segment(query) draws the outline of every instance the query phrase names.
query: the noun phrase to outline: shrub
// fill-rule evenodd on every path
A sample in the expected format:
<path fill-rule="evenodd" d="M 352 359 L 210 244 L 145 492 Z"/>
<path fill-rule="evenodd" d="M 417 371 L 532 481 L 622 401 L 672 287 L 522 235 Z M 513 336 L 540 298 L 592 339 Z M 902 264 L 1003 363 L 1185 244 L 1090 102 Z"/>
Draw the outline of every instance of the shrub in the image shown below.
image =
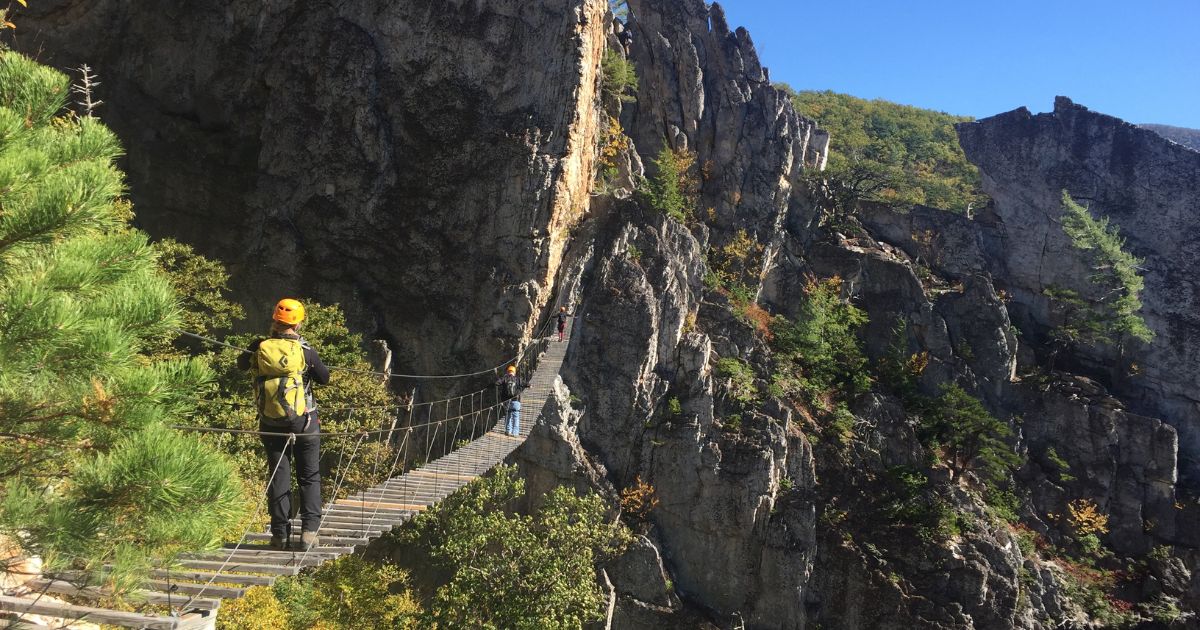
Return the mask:
<path fill-rule="evenodd" d="M 310 602 L 319 619 L 330 628 L 361 629 L 365 630 L 382 627 L 393 628 L 415 628 L 421 610 L 407 590 L 409 576 L 395 565 L 372 563 L 357 555 L 348 555 L 320 565 L 312 575 L 314 591 Z M 401 594 L 393 594 L 394 589 L 401 589 Z"/>
<path fill-rule="evenodd" d="M 224 601 L 217 614 L 216 625 L 217 630 L 277 630 L 292 626 L 287 610 L 276 596 L 271 586 L 252 586 L 240 598 Z"/>
<path fill-rule="evenodd" d="M 507 628 L 577 628 L 600 617 L 604 597 L 596 578 L 596 562 L 619 554 L 629 542 L 629 533 L 621 524 L 604 522 L 605 506 L 598 495 L 579 496 L 566 487 L 558 487 L 545 496 L 541 508 L 531 515 L 505 513 L 504 508 L 525 495 L 524 482 L 517 477 L 515 467 L 497 467 L 492 476 L 478 480 L 421 514 L 396 533 L 401 541 L 427 553 L 429 563 L 451 575 L 432 598 L 422 623 L 438 627 Z"/>
<path fill-rule="evenodd" d="M 602 128 L 599 140 L 600 144 L 598 159 L 597 183 L 596 192 L 603 194 L 612 192 L 611 184 L 619 175 L 618 157 L 631 148 L 631 141 L 622 128 L 618 119 L 612 116 L 608 116 L 605 124 Z"/>
<path fill-rule="evenodd" d="M 1071 482 L 1077 479 L 1069 473 L 1071 469 L 1070 465 L 1057 451 L 1053 446 L 1047 448 L 1046 453 L 1046 457 L 1055 468 L 1055 472 L 1060 482 Z"/>
<path fill-rule="evenodd" d="M 886 472 L 883 494 L 879 503 L 881 512 L 895 528 L 911 530 L 924 544 L 940 544 L 962 533 L 959 516 L 950 503 L 936 491 L 925 474 L 909 466 L 896 466 Z"/>
<path fill-rule="evenodd" d="M 649 207 L 678 221 L 685 222 L 690 220 L 698 199 L 699 189 L 699 179 L 695 171 L 695 154 L 682 149 L 674 150 L 665 144 L 653 161 L 654 173 L 647 186 L 643 187 L 643 199 Z"/>
<path fill-rule="evenodd" d="M 791 398 L 799 397 L 809 404 L 832 412 L 832 406 L 823 399 L 832 394 L 834 400 L 844 400 L 866 391 L 871 386 L 866 371 L 866 359 L 856 333 L 867 320 L 865 313 L 842 299 L 840 293 L 841 279 L 835 277 L 821 281 L 809 278 L 799 316 L 795 322 L 777 316 L 771 326 L 773 335 L 771 345 L 775 353 L 773 383 L 778 391 Z"/>
<path fill-rule="evenodd" d="M 1012 490 L 999 488 L 992 485 L 985 490 L 984 499 L 995 515 L 1010 524 L 1018 522 L 1021 501 Z"/>
<path fill-rule="evenodd" d="M 653 486 L 641 480 L 640 476 L 637 476 L 632 484 L 620 492 L 620 503 L 621 513 L 636 522 L 642 522 L 647 520 L 651 511 L 659 505 L 659 501 L 657 497 Z"/>
<path fill-rule="evenodd" d="M 668 412 L 673 417 L 678 417 L 682 415 L 682 406 L 680 401 L 677 397 L 673 397 L 668 400 Z"/>
<path fill-rule="evenodd" d="M 1108 534 L 1108 516 L 1102 513 L 1093 500 L 1084 498 L 1071 501 L 1068 505 L 1068 521 L 1075 533 L 1080 536 Z"/>
<path fill-rule="evenodd" d="M 606 49 L 601 59 L 602 81 L 602 91 L 607 96 L 618 98 L 621 102 L 631 102 L 636 101 L 636 94 L 638 87 L 638 79 L 634 64 L 622 56 L 618 51 L 611 49 Z"/>
<path fill-rule="evenodd" d="M 743 406 L 750 405 L 756 402 L 759 396 L 753 370 L 745 361 L 732 357 L 719 359 L 716 366 L 716 372 L 720 376 L 728 379 L 728 390 L 731 398 Z"/>

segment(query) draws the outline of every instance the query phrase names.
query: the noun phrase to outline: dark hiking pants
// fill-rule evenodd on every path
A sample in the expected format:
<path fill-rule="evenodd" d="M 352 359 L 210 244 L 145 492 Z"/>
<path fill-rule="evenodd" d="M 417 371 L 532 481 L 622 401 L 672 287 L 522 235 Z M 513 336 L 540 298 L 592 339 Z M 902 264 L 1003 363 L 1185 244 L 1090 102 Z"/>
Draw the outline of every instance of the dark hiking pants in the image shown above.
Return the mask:
<path fill-rule="evenodd" d="M 271 533 L 275 536 L 287 536 L 291 535 L 290 518 L 293 510 L 291 460 L 295 460 L 296 477 L 299 490 L 299 511 L 302 523 L 302 531 L 317 531 L 321 518 L 321 485 L 319 461 L 320 438 L 316 412 L 309 414 L 309 421 L 301 419 L 289 424 L 260 423 L 260 431 L 278 433 L 296 433 L 295 443 L 289 446 L 287 436 L 261 436 L 267 455 L 267 474 L 271 482 L 267 492 L 267 503 L 271 521 Z"/>

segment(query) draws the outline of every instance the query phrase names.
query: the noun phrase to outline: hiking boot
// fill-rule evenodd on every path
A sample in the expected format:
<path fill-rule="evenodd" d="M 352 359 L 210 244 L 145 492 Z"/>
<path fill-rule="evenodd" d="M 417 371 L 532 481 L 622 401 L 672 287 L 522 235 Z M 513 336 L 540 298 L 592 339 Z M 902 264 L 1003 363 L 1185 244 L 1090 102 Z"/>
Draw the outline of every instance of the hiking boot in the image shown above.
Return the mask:
<path fill-rule="evenodd" d="M 287 550 L 288 546 L 288 539 L 284 536 L 276 535 L 272 535 L 269 545 L 271 548 L 279 550 Z"/>
<path fill-rule="evenodd" d="M 301 547 L 307 550 L 319 546 L 319 537 L 316 531 L 303 531 L 301 537 Z"/>

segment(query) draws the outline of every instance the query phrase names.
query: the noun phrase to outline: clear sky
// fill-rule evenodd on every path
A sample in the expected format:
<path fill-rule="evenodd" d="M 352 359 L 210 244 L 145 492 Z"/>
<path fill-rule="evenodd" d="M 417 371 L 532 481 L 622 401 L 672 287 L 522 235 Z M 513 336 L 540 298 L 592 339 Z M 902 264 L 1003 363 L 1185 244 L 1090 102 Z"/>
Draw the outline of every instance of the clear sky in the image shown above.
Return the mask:
<path fill-rule="evenodd" d="M 1065 95 L 1081 105 L 1137 123 L 1155 123 L 1200 128 L 1200 0 L 908 0 L 727 0 L 722 3 L 732 28 L 746 26 L 773 80 L 786 82 L 796 89 L 828 89 L 866 98 L 879 98 L 956 114 L 984 117 L 1024 105 L 1034 112 L 1049 111 L 1055 95 Z"/>

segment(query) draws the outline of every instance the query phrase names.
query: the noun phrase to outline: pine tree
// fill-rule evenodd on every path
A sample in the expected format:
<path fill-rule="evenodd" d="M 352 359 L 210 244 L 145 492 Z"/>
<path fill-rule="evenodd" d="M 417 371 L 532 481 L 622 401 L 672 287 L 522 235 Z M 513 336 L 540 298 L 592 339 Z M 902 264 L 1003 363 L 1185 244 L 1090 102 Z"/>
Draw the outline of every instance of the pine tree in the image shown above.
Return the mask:
<path fill-rule="evenodd" d="M 123 176 L 113 163 L 122 151 L 115 136 L 96 119 L 64 113 L 69 78 L 13 52 L 0 49 L 0 495 L 0 531 L 46 560 L 48 568 L 140 567 L 180 550 L 213 546 L 241 511 L 243 493 L 224 457 L 165 426 L 192 412 L 211 377 L 203 362 L 186 359 L 154 360 L 145 352 L 179 323 L 179 299 L 158 267 L 145 235 L 129 227 L 130 206 L 122 200 Z"/>
<path fill-rule="evenodd" d="M 964 471 L 975 471 L 989 485 L 1004 479 L 1008 472 L 1021 464 L 1021 459 L 1006 440 L 1012 435 L 1012 430 L 1007 424 L 991 415 L 979 400 L 966 392 L 957 385 L 945 385 L 941 395 L 929 403 L 929 410 L 924 415 L 921 431 L 925 441 L 933 450 L 941 453 L 947 466 L 957 478 Z"/>
<path fill-rule="evenodd" d="M 1116 227 L 1111 225 L 1107 217 L 1093 218 L 1088 209 L 1075 202 L 1067 191 L 1062 190 L 1062 225 L 1074 248 L 1082 254 L 1095 271 L 1088 277 L 1092 295 L 1086 298 L 1076 291 L 1060 287 L 1048 287 L 1044 292 L 1051 300 L 1063 323 L 1051 333 L 1057 350 L 1080 345 L 1114 345 L 1120 351 L 1127 338 L 1149 343 L 1154 335 L 1140 314 L 1142 306 L 1140 295 L 1144 285 L 1140 272 L 1141 260 L 1125 250 L 1125 244 Z"/>

